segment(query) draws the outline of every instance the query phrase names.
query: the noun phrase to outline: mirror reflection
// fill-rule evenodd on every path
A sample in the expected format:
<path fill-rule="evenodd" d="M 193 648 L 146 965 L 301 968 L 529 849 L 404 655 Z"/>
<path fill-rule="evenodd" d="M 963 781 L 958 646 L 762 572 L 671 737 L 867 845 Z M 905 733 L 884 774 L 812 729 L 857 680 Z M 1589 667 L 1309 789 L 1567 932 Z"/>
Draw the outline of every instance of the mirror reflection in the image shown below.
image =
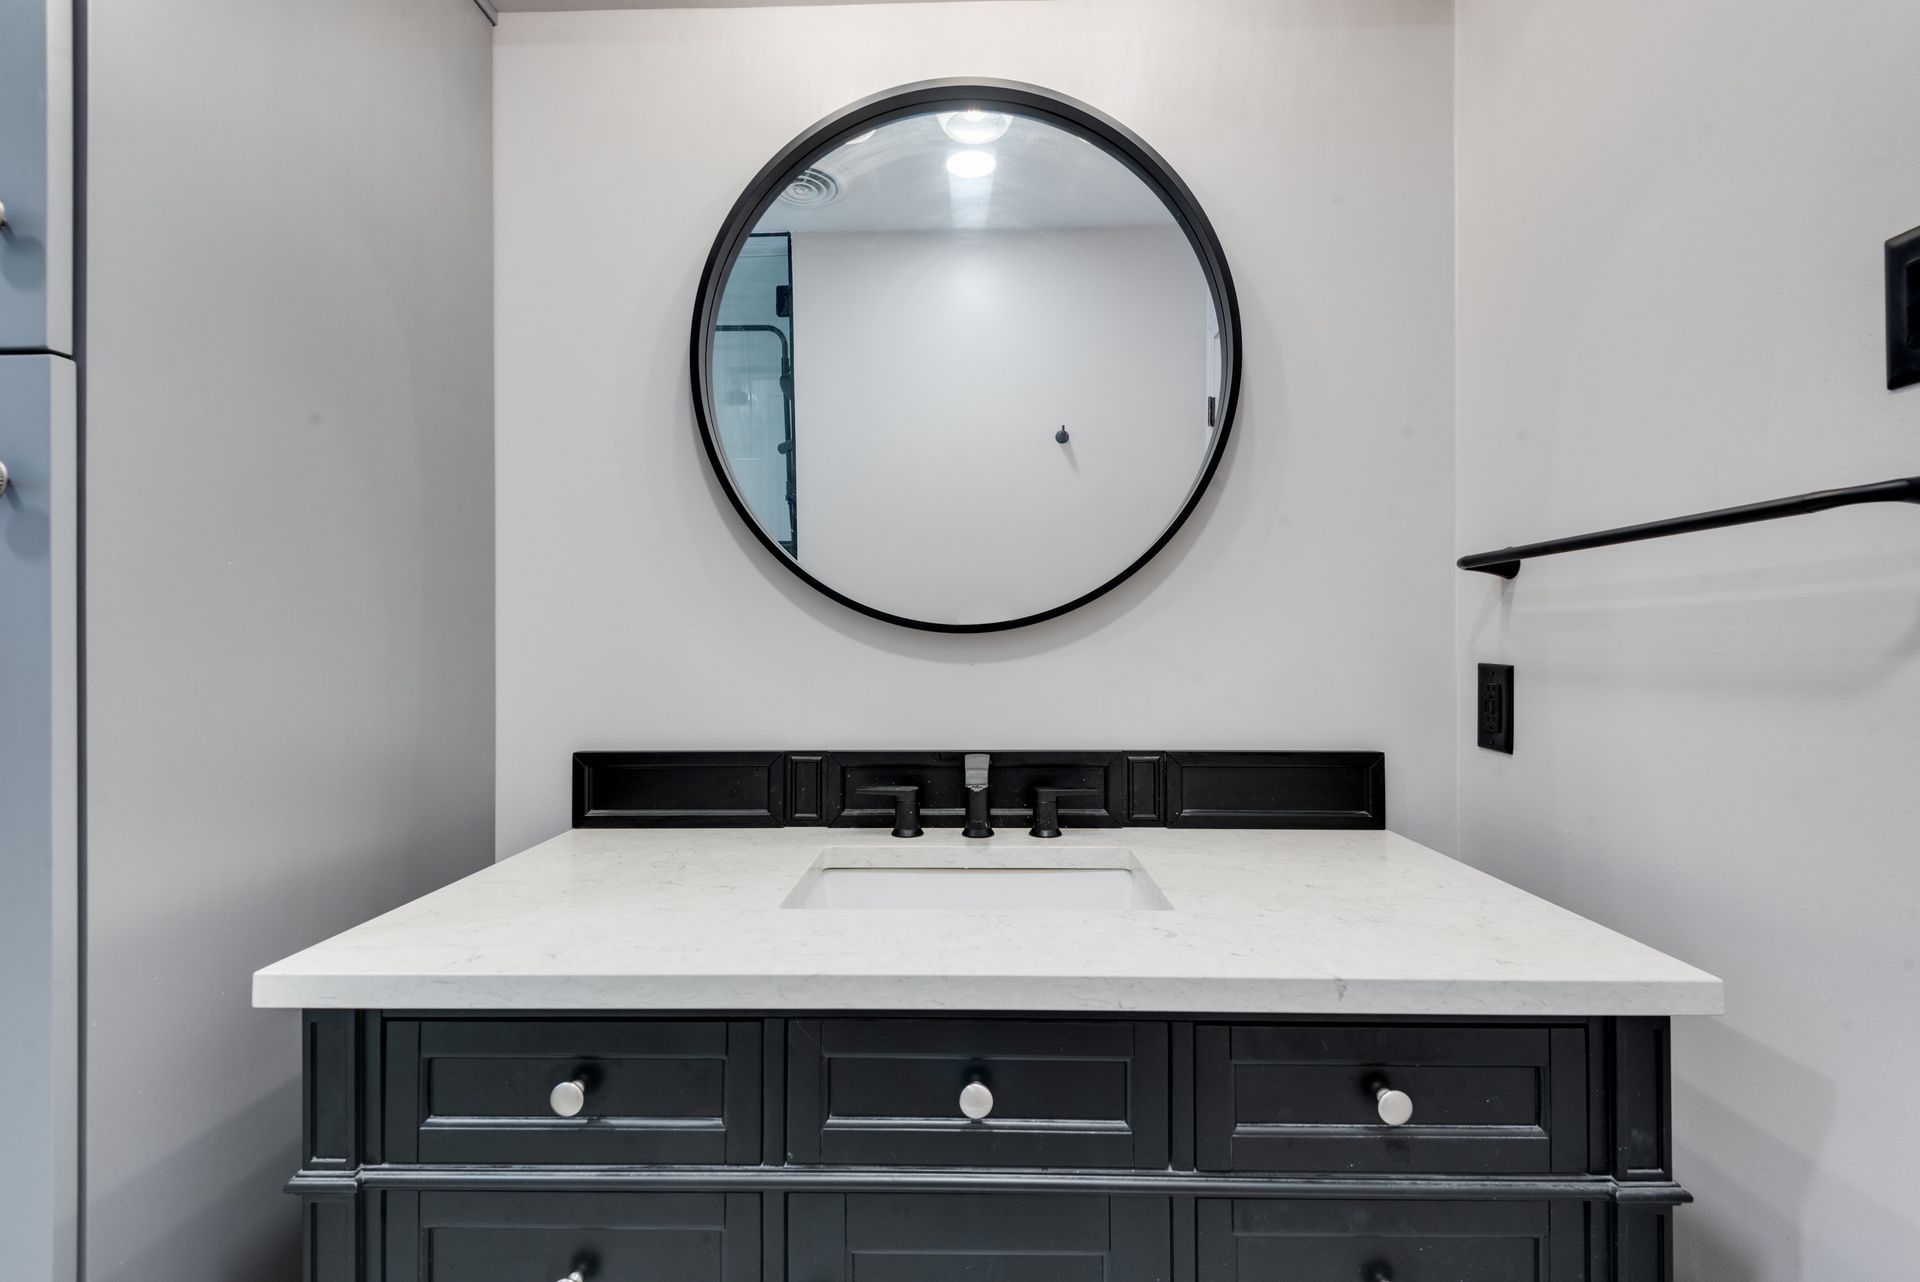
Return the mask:
<path fill-rule="evenodd" d="M 715 441 L 736 494 L 766 536 L 818 582 L 871 610 L 924 626 L 989 627 L 1049 612 L 1098 590 L 1129 570 L 1181 516 L 1213 456 L 1224 397 L 1222 331 L 1209 281 L 1185 229 L 1153 188 L 1101 145 L 1042 118 L 985 107 L 905 116 L 848 138 L 789 177 L 730 265 L 714 314 L 708 395 Z"/>

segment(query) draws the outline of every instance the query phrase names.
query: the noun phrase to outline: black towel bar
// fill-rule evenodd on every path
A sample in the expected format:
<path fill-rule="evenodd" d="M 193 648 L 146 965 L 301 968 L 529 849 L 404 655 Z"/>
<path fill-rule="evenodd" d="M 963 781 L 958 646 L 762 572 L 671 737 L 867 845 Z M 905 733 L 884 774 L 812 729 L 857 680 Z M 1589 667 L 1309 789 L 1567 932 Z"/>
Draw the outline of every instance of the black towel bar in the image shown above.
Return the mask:
<path fill-rule="evenodd" d="M 1461 557 L 1457 567 L 1511 579 L 1518 575 L 1521 560 L 1801 515 L 1854 505 L 1885 502 L 1920 503 L 1920 477 L 1910 477 L 1822 491 L 1507 548 Z"/>

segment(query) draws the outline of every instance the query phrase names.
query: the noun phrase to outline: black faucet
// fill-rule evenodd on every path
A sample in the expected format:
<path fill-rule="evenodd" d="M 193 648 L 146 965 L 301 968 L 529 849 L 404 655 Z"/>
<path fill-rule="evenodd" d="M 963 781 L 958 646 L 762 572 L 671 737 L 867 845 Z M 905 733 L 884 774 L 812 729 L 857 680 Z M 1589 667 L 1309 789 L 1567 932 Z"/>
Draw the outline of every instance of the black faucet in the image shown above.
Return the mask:
<path fill-rule="evenodd" d="M 1033 824 L 1028 833 L 1035 838 L 1056 838 L 1061 836 L 1058 814 L 1058 801 L 1064 797 L 1101 796 L 1099 789 L 1040 786 L 1033 789 Z"/>
<path fill-rule="evenodd" d="M 988 789 L 990 756 L 984 753 L 969 753 L 964 756 L 964 779 L 966 791 L 966 816 L 962 836 L 968 838 L 990 838 L 995 834 L 990 821 L 991 812 Z"/>
<path fill-rule="evenodd" d="M 856 789 L 859 795 L 887 796 L 893 800 L 895 810 L 894 825 L 891 836 L 898 838 L 916 838 L 923 835 L 919 812 L 919 788 L 915 785 L 882 785 Z"/>

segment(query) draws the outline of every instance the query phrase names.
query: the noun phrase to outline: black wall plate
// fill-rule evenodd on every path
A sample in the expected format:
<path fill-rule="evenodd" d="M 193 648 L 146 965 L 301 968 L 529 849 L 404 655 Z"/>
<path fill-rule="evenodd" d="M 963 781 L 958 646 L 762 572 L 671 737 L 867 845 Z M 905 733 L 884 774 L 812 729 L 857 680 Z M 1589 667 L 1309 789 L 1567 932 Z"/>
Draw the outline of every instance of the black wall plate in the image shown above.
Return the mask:
<path fill-rule="evenodd" d="M 1482 663 L 1478 665 L 1478 680 L 1476 706 L 1477 722 L 1477 742 L 1479 747 L 1510 754 L 1513 750 L 1514 720 L 1514 666 Z"/>
<path fill-rule="evenodd" d="M 1887 240 L 1885 248 L 1887 326 L 1888 390 L 1920 382 L 1920 226 Z"/>

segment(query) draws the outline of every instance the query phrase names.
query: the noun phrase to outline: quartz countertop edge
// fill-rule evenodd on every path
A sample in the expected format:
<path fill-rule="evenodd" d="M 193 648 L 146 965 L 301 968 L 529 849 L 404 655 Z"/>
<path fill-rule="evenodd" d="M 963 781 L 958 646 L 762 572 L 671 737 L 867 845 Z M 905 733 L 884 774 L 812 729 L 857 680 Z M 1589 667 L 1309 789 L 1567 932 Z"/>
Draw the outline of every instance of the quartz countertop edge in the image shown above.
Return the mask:
<path fill-rule="evenodd" d="M 1720 1014 L 1723 987 L 1717 978 L 1401 836 L 1382 831 L 1096 829 L 1042 842 L 1016 833 L 973 842 L 937 829 L 917 841 L 894 841 L 881 829 L 574 829 L 256 972 L 254 1005 L 311 1009 L 792 1012 L 990 1012 L 1538 1017 Z M 1056 867 L 1119 862 L 1144 870 L 1172 906 L 1169 910 L 1087 911 L 806 910 L 781 906 L 823 860 L 841 866 Z"/>

